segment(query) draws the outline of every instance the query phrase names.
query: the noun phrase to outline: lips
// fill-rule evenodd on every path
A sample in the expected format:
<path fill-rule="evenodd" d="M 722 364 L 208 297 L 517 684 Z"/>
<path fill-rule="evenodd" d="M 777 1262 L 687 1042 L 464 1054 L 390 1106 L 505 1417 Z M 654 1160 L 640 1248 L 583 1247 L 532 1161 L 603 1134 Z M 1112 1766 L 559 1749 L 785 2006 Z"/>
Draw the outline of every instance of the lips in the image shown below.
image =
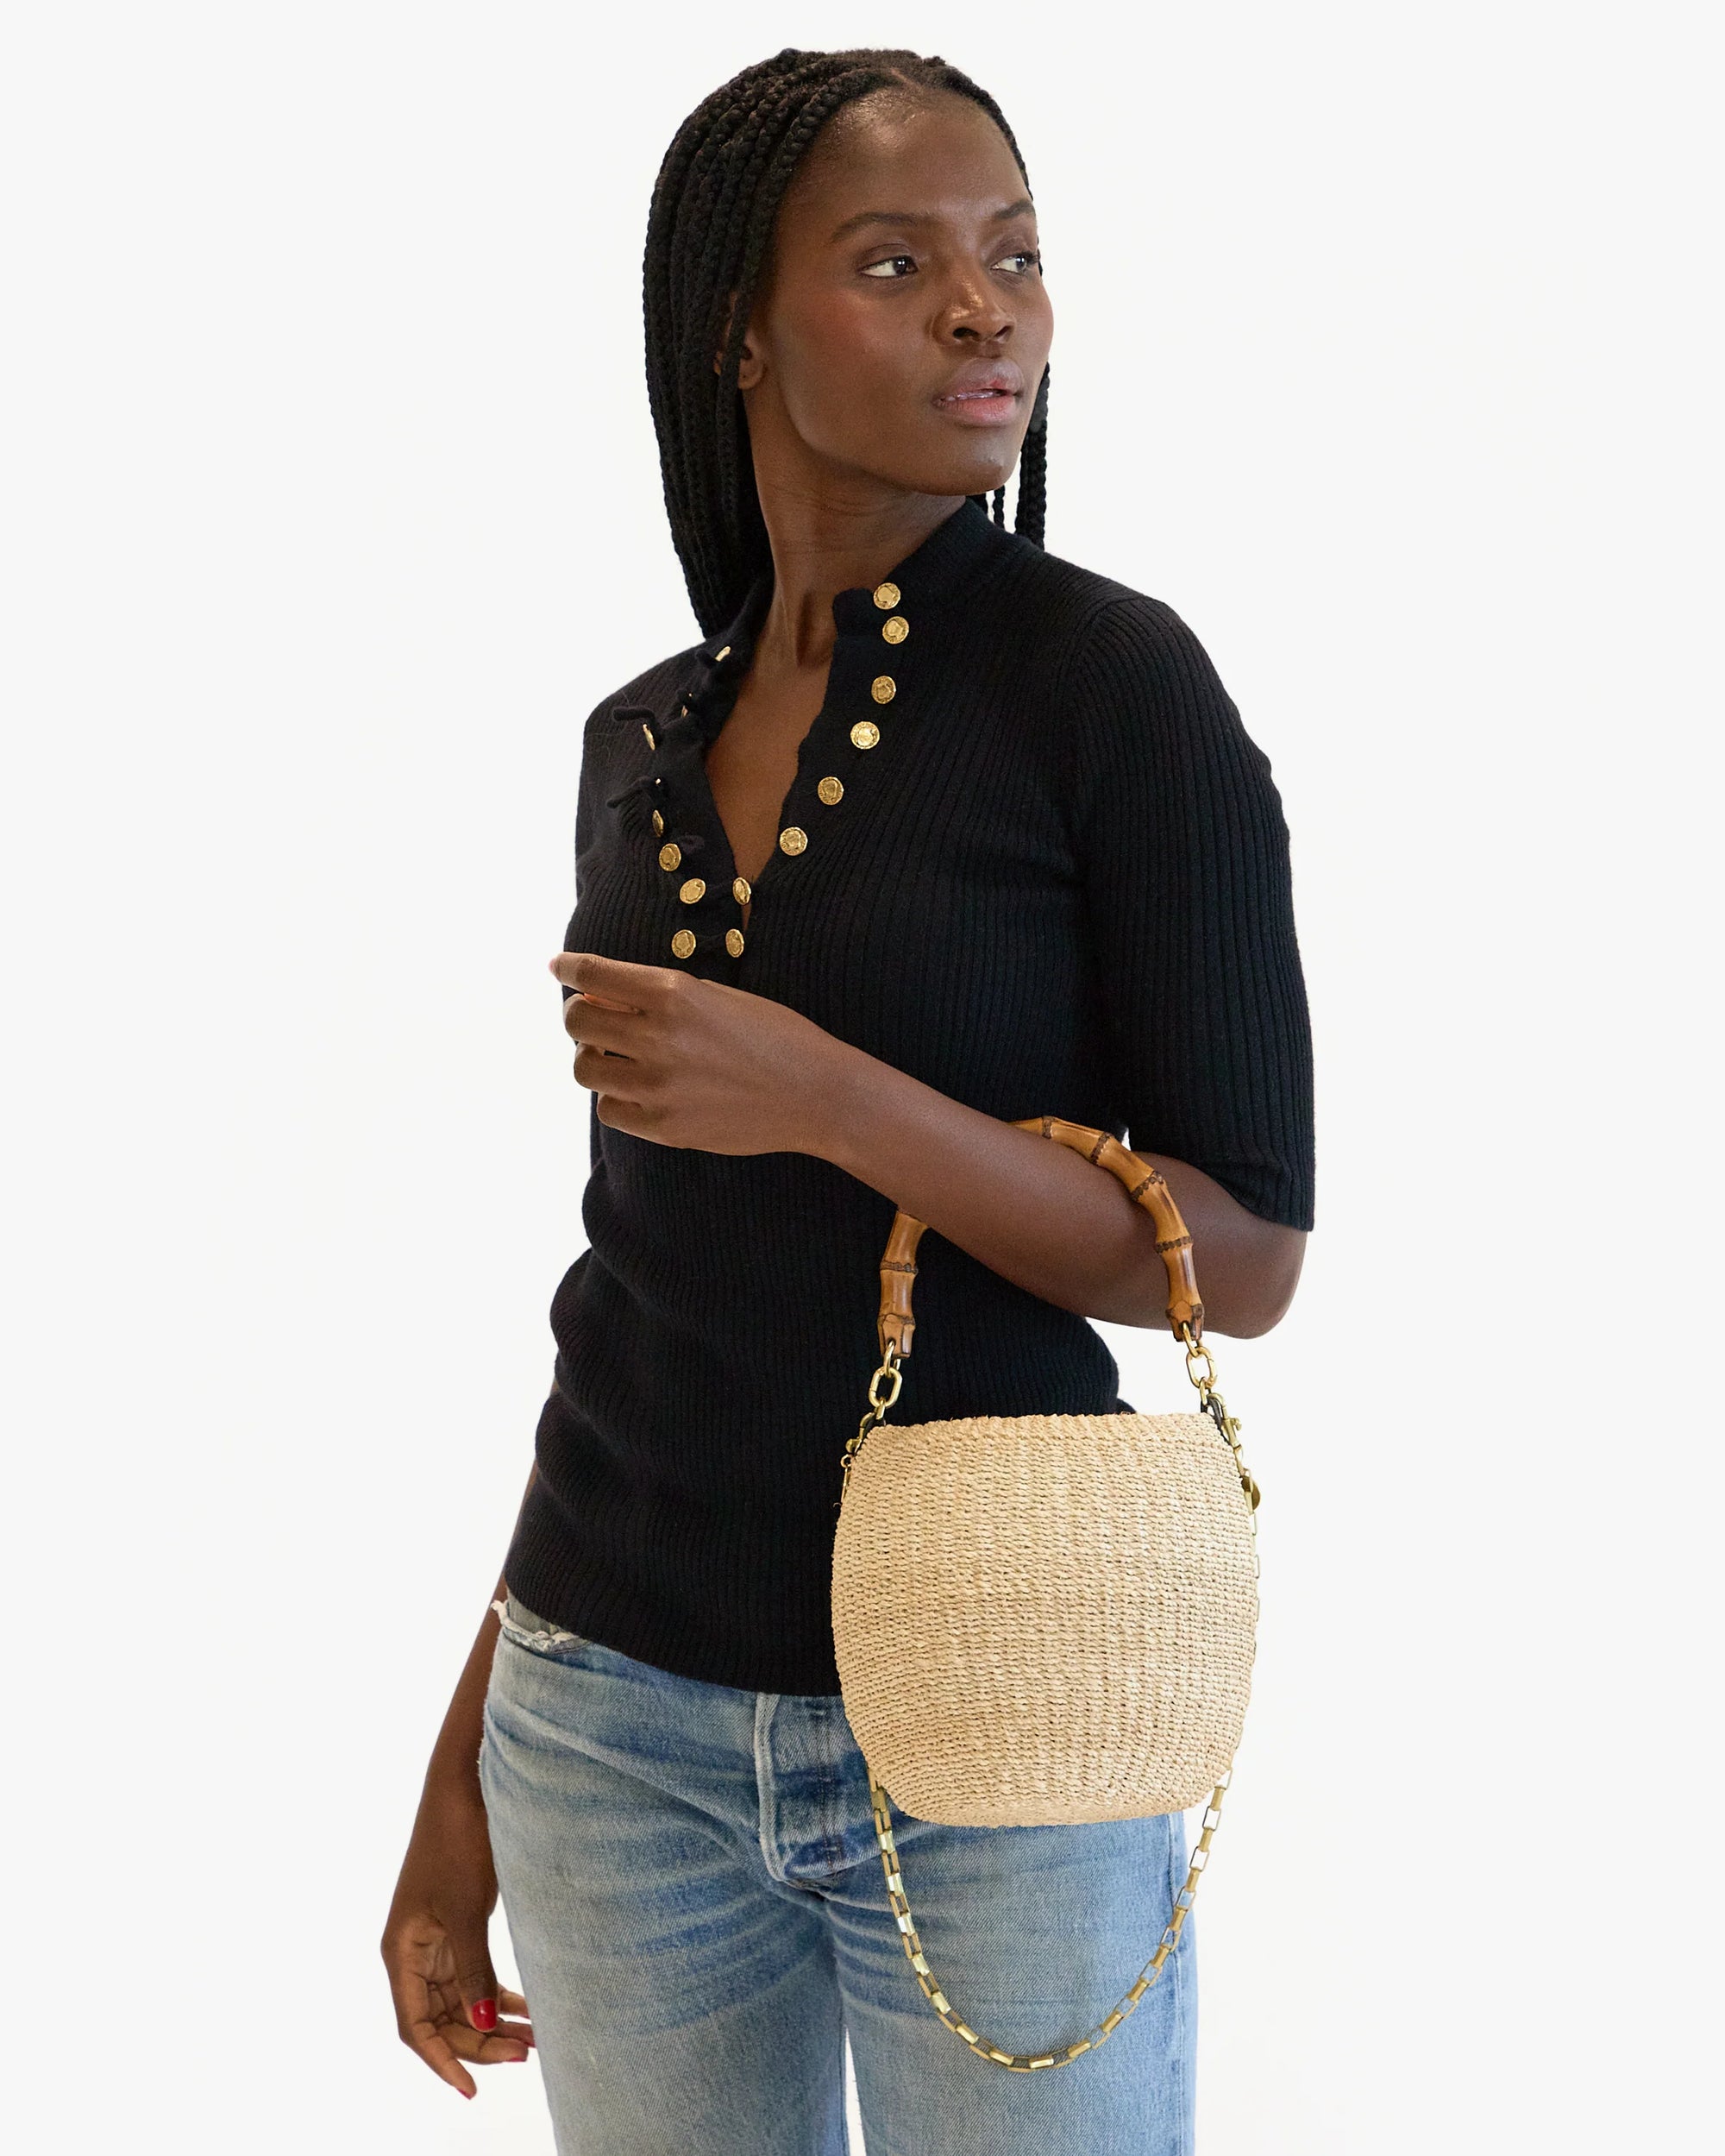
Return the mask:
<path fill-rule="evenodd" d="M 1026 386 L 1022 371 L 1012 361 L 974 362 L 959 372 L 947 387 L 932 399 L 936 409 L 949 416 L 972 424 L 1000 424 L 1014 418 Z"/>

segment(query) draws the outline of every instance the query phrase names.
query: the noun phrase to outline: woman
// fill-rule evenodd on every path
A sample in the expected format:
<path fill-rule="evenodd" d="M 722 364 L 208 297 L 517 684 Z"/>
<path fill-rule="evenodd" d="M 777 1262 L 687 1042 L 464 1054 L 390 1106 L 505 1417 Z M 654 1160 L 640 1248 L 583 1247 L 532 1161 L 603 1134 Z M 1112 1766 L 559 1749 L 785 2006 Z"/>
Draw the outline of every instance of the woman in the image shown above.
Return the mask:
<path fill-rule="evenodd" d="M 471 2066 L 540 2054 L 561 2151 L 825 2155 L 844 2147 L 842 2060 L 848 2030 L 871 2150 L 1166 2155 L 1192 2147 L 1195 1927 L 1116 2040 L 1053 2073 L 1010 2074 L 965 2053 L 912 1981 L 882 1887 L 863 1763 L 842 1713 L 828 1600 L 841 1460 L 875 1366 L 877 1265 L 897 1207 L 927 1223 L 899 1418 L 1120 1410 L 1115 1362 L 1086 1318 L 1160 1324 L 1164 1278 L 1151 1220 L 1088 1161 L 1009 1122 L 1046 1111 L 1113 1131 L 1160 1166 L 1193 1232 L 1211 1329 L 1259 1335 L 1289 1306 L 1313 1212 L 1310 1047 L 1279 795 L 1199 643 L 1171 609 L 1040 549 L 1050 314 L 1024 164 L 993 100 L 944 63 L 900 53 L 785 53 L 727 83 L 681 127 L 660 171 L 645 257 L 649 379 L 672 527 L 705 639 L 604 700 L 586 723 L 577 814 L 577 908 L 555 971 L 593 1115 L 585 1252 L 555 1298 L 555 1377 L 506 1565 L 436 1744 L 384 1943 L 404 2040 L 467 2096 Z M 1186 1873 L 1182 1815 L 1080 1826 L 959 1829 L 894 1816 L 931 1959 L 997 2043 L 1032 2046 L 1085 2027 L 1141 1964 Z M 531 2010 L 494 1981 L 486 1935 L 499 1886 Z M 1018 464 L 1016 531 L 1003 528 L 1003 488 Z"/>

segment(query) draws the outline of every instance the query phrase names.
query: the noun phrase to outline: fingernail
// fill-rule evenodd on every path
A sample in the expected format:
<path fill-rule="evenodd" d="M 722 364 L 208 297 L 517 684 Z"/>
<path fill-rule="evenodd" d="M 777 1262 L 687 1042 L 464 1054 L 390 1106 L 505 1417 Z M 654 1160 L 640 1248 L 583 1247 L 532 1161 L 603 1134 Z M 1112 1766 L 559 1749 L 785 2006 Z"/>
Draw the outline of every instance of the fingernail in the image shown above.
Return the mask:
<path fill-rule="evenodd" d="M 477 2030 L 490 2031 L 496 2027 L 498 2017 L 497 2002 L 493 1997 L 476 2001 L 473 2005 L 471 2015 L 473 2025 Z"/>

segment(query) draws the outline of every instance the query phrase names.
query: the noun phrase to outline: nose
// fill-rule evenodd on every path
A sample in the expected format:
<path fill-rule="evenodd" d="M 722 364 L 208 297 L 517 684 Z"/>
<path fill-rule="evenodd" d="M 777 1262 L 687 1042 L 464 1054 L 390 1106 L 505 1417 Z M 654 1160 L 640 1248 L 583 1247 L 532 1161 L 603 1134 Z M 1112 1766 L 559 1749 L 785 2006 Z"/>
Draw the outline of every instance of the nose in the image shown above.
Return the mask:
<path fill-rule="evenodd" d="M 1004 343 L 1011 337 L 1015 324 L 1013 311 L 990 282 L 972 274 L 957 277 L 936 325 L 939 340 L 962 347 L 980 343 Z"/>

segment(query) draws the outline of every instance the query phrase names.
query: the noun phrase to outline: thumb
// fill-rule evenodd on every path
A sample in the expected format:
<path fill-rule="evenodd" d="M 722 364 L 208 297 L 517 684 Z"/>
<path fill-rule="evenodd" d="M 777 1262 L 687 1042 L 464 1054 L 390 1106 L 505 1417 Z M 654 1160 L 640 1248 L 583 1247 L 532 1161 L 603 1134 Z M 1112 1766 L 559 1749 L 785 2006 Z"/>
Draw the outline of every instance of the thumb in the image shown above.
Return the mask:
<path fill-rule="evenodd" d="M 472 1936 L 452 1938 L 457 1969 L 456 1984 L 467 2020 L 475 2030 L 489 2033 L 498 2026 L 498 1984 L 491 1960 L 486 1931 L 483 1927 Z"/>

